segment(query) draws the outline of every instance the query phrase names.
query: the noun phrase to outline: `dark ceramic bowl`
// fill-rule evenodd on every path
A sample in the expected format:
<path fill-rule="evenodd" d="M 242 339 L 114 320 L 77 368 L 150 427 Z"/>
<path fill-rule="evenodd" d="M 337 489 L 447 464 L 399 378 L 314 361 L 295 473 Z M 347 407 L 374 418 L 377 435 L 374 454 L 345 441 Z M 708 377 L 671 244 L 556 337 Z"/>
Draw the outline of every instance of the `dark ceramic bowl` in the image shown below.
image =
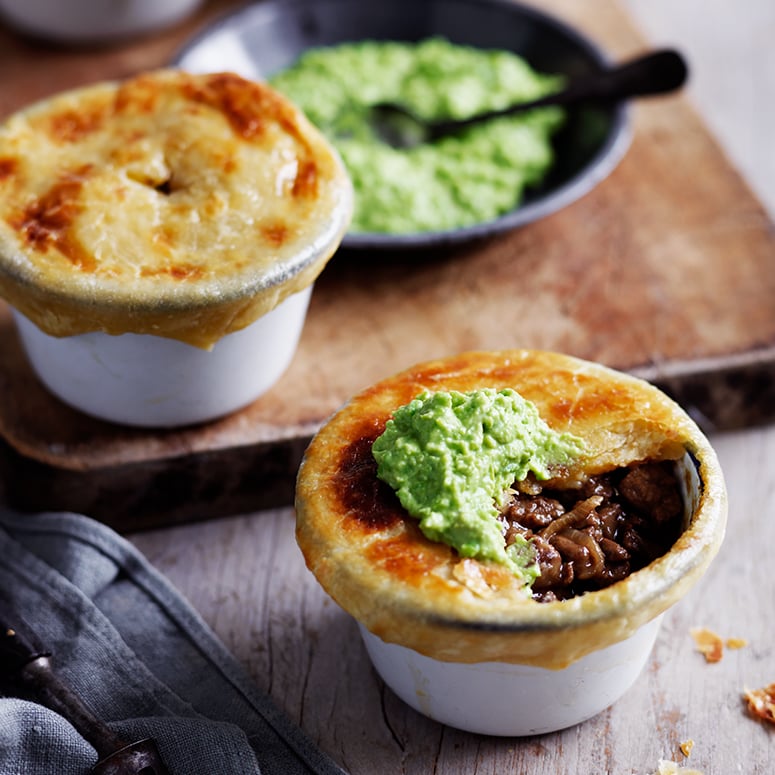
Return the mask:
<path fill-rule="evenodd" d="M 506 0 L 392 0 L 382 3 L 359 0 L 263 0 L 228 14 L 190 41 L 175 57 L 173 65 L 197 72 L 232 70 L 250 78 L 264 78 L 292 64 L 305 49 L 363 39 L 417 41 L 433 36 L 442 36 L 454 43 L 510 50 L 522 56 L 538 71 L 559 73 L 571 78 L 602 69 L 609 60 L 599 47 L 565 23 L 535 9 Z M 349 248 L 389 249 L 437 247 L 503 232 L 542 218 L 581 198 L 610 173 L 623 156 L 629 143 L 626 105 L 620 104 L 606 107 L 586 106 L 570 109 L 565 127 L 553 138 L 557 159 L 542 185 L 528 191 L 520 207 L 494 220 L 455 230 L 395 235 L 376 233 L 349 233 L 342 244 Z"/>

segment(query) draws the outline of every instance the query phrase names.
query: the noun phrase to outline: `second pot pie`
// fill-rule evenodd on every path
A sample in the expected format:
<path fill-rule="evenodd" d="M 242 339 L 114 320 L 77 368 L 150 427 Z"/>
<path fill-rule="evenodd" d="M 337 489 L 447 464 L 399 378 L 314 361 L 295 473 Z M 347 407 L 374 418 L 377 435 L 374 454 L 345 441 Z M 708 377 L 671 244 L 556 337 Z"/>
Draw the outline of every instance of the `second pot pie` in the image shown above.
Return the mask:
<path fill-rule="evenodd" d="M 54 96 L 14 114 L 0 126 L 0 295 L 47 334 L 62 337 L 90 332 L 155 334 L 209 349 L 222 336 L 245 327 L 290 295 L 310 285 L 338 245 L 351 216 L 351 188 L 343 167 L 335 152 L 298 109 L 271 88 L 228 73 L 197 75 L 162 69 L 116 83 L 99 83 Z"/>

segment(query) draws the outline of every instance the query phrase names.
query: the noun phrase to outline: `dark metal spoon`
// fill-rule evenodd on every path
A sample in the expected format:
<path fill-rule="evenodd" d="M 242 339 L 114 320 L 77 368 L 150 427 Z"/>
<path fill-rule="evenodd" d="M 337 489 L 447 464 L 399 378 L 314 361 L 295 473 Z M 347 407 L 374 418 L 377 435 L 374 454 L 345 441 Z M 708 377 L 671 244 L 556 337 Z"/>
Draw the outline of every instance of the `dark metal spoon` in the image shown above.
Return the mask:
<path fill-rule="evenodd" d="M 513 115 L 544 106 L 567 106 L 585 101 L 609 103 L 637 96 L 653 95 L 674 91 L 684 84 L 688 75 L 688 67 L 683 57 L 676 50 L 666 49 L 652 52 L 611 68 L 575 79 L 560 91 L 538 99 L 483 113 L 464 119 L 436 120 L 423 120 L 402 105 L 394 103 L 379 103 L 369 107 L 366 120 L 381 139 L 396 148 L 408 148 L 424 143 L 429 143 L 469 127 L 495 118 Z"/>
<path fill-rule="evenodd" d="M 0 691 L 15 687 L 32 693 L 37 701 L 64 717 L 95 748 L 99 761 L 89 770 L 89 775 L 170 775 L 162 760 L 155 742 L 149 738 L 133 742 L 122 739 L 92 713 L 82 700 L 59 676 L 53 668 L 50 653 L 41 648 L 29 627 L 25 625 L 20 616 L 8 611 L 0 599 Z"/>

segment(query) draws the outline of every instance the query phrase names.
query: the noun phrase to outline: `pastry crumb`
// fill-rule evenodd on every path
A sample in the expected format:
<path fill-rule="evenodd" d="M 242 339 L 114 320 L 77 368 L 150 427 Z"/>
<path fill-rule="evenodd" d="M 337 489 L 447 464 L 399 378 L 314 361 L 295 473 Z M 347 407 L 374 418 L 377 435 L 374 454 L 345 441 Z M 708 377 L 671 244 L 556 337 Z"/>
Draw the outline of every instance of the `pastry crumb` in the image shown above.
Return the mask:
<path fill-rule="evenodd" d="M 483 575 L 479 564 L 473 560 L 468 558 L 464 558 L 455 564 L 452 570 L 452 574 L 455 580 L 467 587 L 470 591 L 479 596 L 485 598 L 493 596 L 493 592 Z"/>
<path fill-rule="evenodd" d="M 694 741 L 691 739 L 689 739 L 680 743 L 679 747 L 684 756 L 688 758 L 690 756 L 694 746 Z"/>
<path fill-rule="evenodd" d="M 704 655 L 707 662 L 713 663 L 721 661 L 725 647 L 731 650 L 738 650 L 748 646 L 748 642 L 745 638 L 730 637 L 725 640 L 715 632 L 705 627 L 695 627 L 690 629 L 690 633 L 694 640 L 698 651 Z"/>
<path fill-rule="evenodd" d="M 704 775 L 701 771 L 683 767 L 672 761 L 668 760 L 660 760 L 658 769 L 654 775 Z"/>
<path fill-rule="evenodd" d="M 775 683 L 772 683 L 767 686 L 759 689 L 753 690 L 746 689 L 743 695 L 747 703 L 749 710 L 754 717 L 775 724 Z"/>
<path fill-rule="evenodd" d="M 690 633 L 694 640 L 698 651 L 703 654 L 707 662 L 712 663 L 718 662 L 722 659 L 723 655 L 724 642 L 721 637 L 711 630 L 704 627 L 695 627 L 690 629 Z"/>

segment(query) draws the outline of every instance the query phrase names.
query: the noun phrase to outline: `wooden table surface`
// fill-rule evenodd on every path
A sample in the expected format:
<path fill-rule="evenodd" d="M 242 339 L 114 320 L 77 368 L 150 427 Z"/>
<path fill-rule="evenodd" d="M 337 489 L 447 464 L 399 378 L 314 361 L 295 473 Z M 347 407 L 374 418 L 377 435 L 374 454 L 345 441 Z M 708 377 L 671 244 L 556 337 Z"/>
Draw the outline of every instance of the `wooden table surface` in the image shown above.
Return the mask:
<path fill-rule="evenodd" d="M 134 534 L 129 538 L 182 591 L 277 705 L 351 775 L 390 775 L 405 773 L 557 775 L 570 774 L 651 775 L 663 758 L 710 775 L 775 773 L 775 726 L 766 726 L 747 715 L 741 692 L 775 682 L 772 612 L 775 589 L 772 548 L 775 544 L 775 427 L 762 427 L 711 436 L 726 473 L 730 499 L 729 533 L 720 554 L 701 584 L 667 614 L 648 667 L 625 697 L 594 719 L 563 732 L 523 739 L 498 739 L 463 733 L 437 724 L 408 709 L 376 678 L 352 621 L 328 599 L 305 568 L 294 539 L 293 509 L 285 508 Z M 623 0 L 648 38 L 659 44 L 678 44 L 689 53 L 695 69 L 689 95 L 772 216 L 775 212 L 775 158 L 770 143 L 775 131 L 775 111 L 763 92 L 775 92 L 775 60 L 770 51 L 775 28 L 775 5 L 769 0 L 746 0 L 738 5 L 721 0 Z M 696 650 L 688 630 L 703 625 L 724 636 L 747 639 L 744 649 L 728 650 L 720 663 L 708 664 Z M 680 744 L 691 739 L 695 745 L 688 760 L 680 751 Z M 585 0 L 593 14 L 597 0 Z"/>

